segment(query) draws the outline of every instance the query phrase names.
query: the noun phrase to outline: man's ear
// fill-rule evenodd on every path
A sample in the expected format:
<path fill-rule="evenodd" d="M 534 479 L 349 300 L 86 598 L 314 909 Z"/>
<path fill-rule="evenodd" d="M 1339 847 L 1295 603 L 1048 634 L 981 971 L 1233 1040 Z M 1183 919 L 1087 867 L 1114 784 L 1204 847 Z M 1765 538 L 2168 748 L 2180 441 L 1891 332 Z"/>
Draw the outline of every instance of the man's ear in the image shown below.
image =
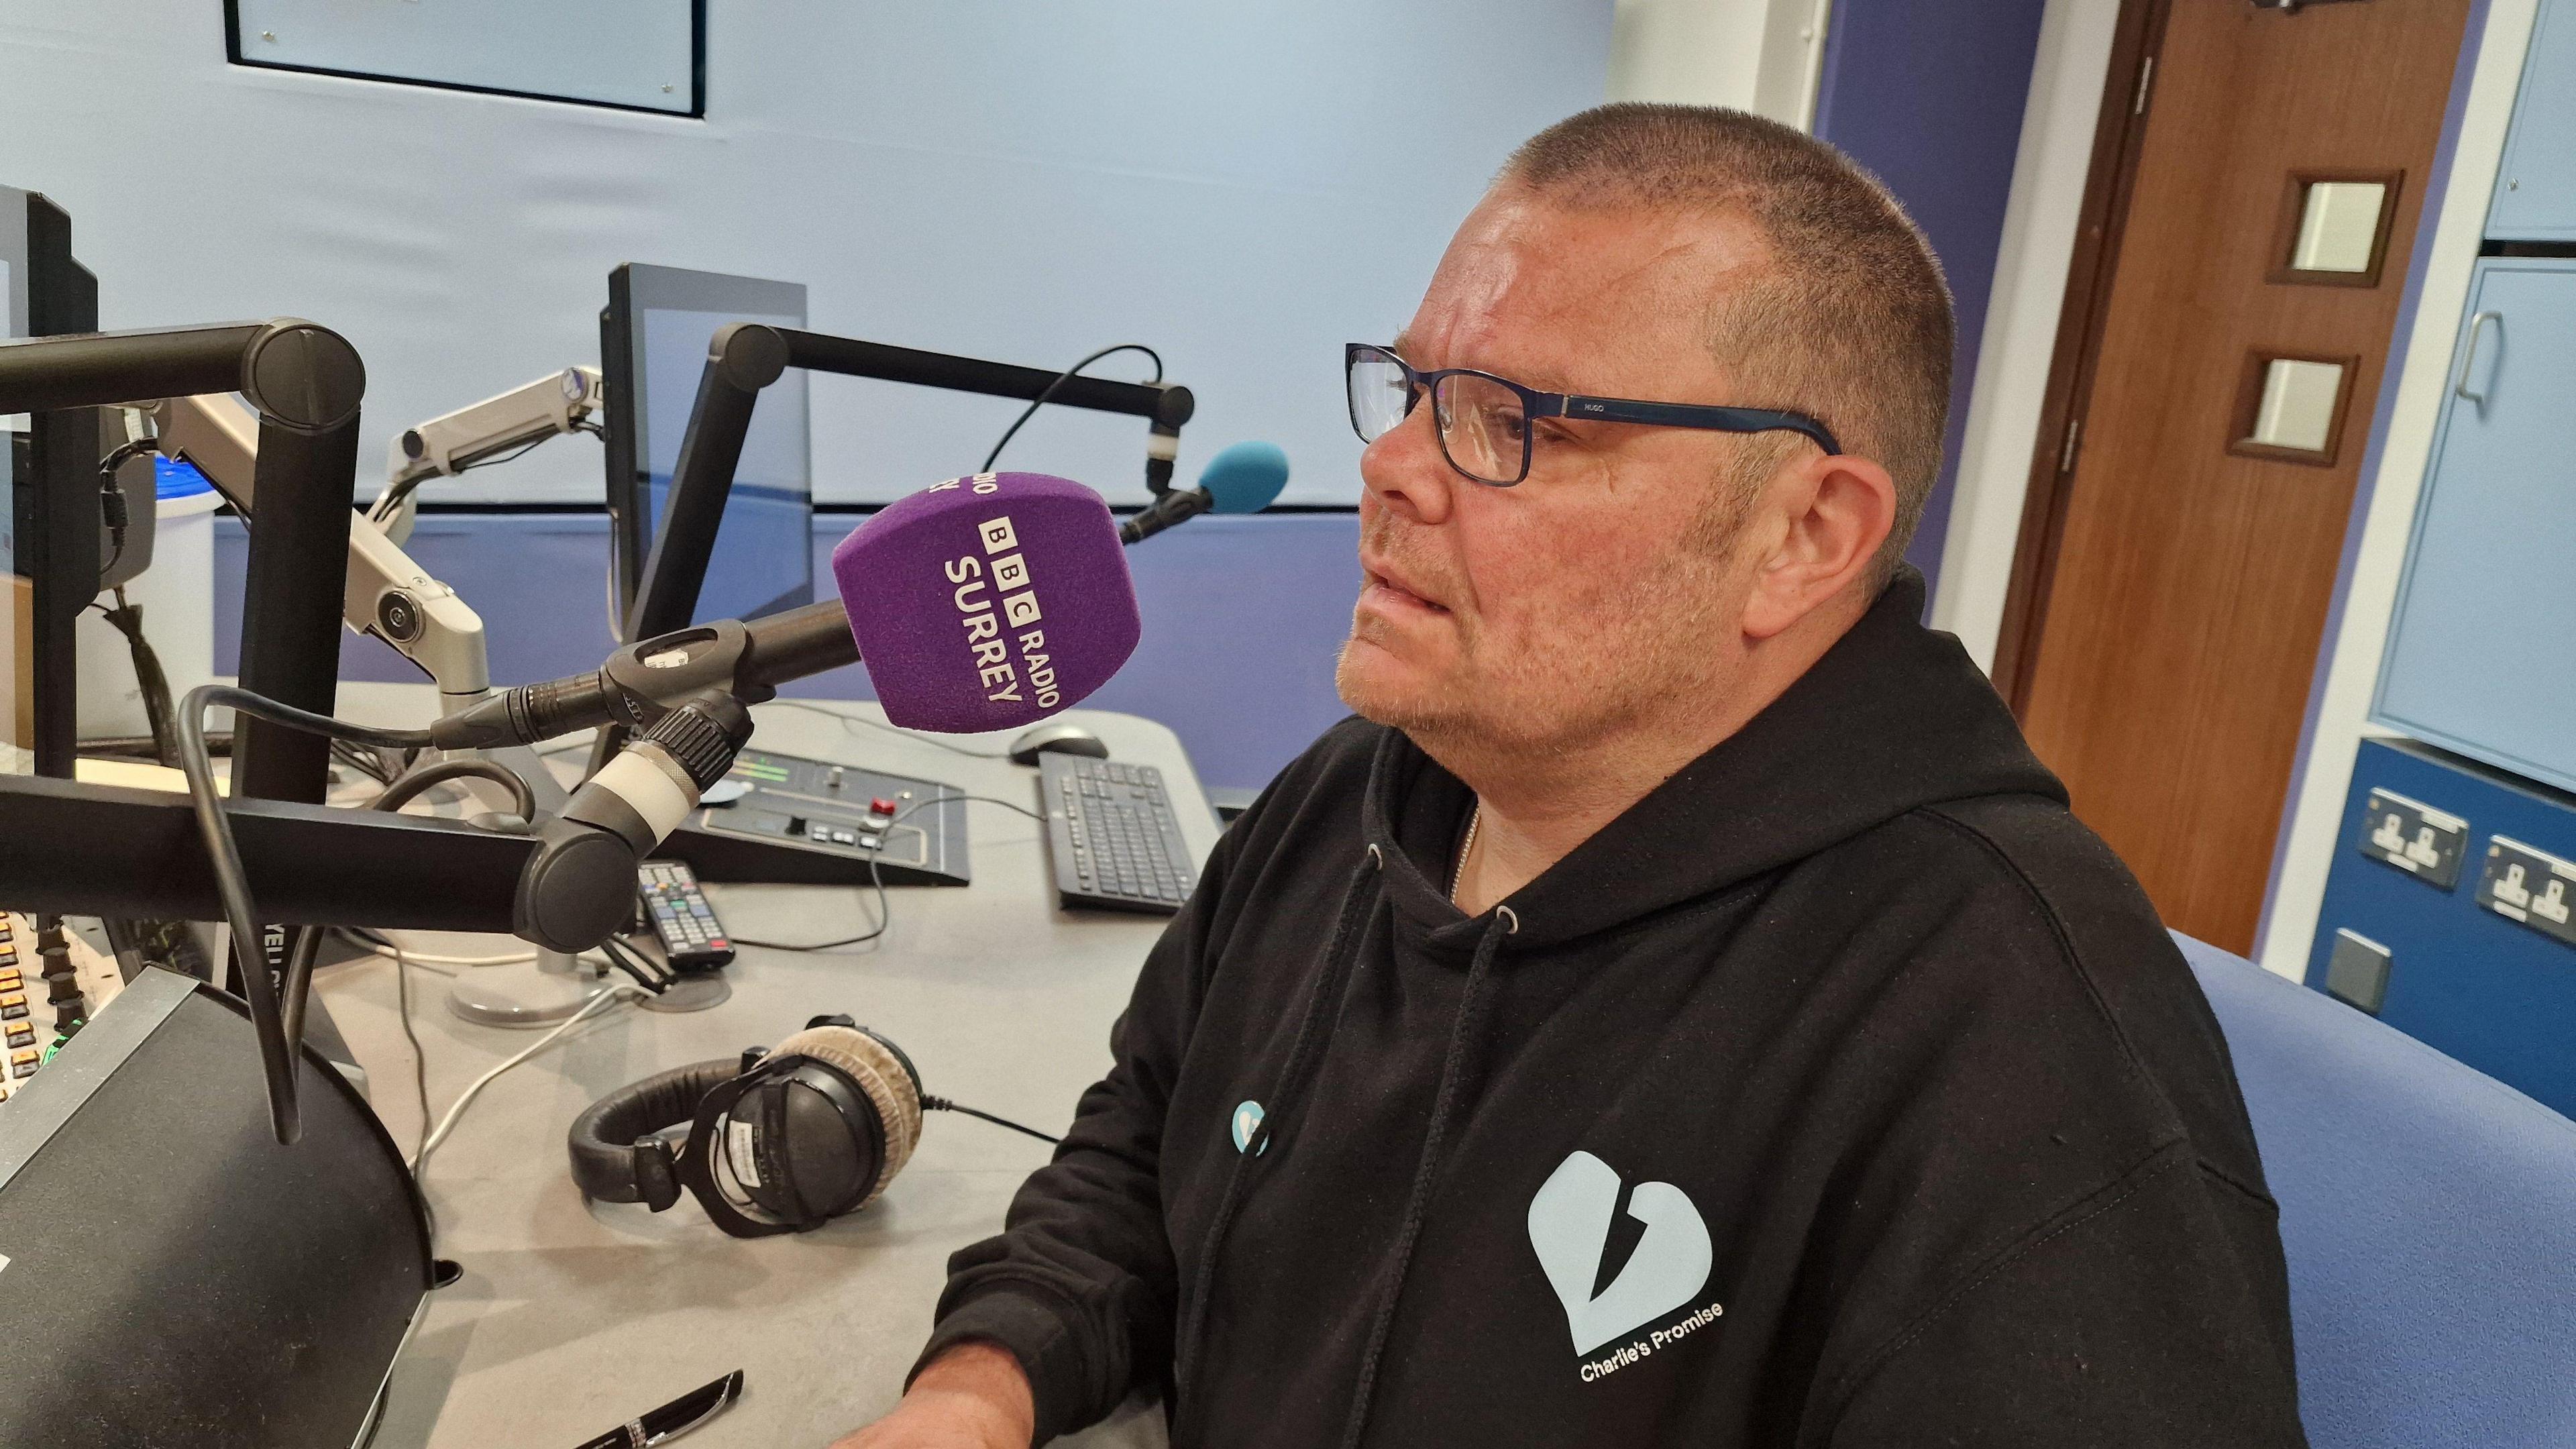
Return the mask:
<path fill-rule="evenodd" d="M 1745 635 L 1766 639 L 1789 628 L 1820 605 L 1864 580 L 1894 524 L 1897 496 L 1895 482 L 1883 466 L 1866 458 L 1847 455 L 1819 455 L 1780 471 L 1765 490 L 1761 507 L 1773 514 L 1768 534 L 1777 541 L 1756 562 L 1742 622 Z"/>

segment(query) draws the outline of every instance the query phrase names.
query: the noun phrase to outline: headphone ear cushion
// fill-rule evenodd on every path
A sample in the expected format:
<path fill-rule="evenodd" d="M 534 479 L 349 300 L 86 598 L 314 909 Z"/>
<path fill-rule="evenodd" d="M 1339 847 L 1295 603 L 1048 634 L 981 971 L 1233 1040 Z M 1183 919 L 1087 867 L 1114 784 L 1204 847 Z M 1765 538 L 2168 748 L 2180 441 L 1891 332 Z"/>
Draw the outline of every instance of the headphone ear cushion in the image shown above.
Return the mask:
<path fill-rule="evenodd" d="M 883 1164 L 876 1182 L 858 1205 L 862 1208 L 879 1196 L 908 1161 L 918 1141 L 922 1117 L 920 1095 L 913 1078 L 889 1045 L 860 1029 L 835 1025 L 809 1027 L 784 1039 L 773 1048 L 772 1056 L 801 1055 L 829 1064 L 851 1078 L 877 1111 L 884 1135 Z"/>

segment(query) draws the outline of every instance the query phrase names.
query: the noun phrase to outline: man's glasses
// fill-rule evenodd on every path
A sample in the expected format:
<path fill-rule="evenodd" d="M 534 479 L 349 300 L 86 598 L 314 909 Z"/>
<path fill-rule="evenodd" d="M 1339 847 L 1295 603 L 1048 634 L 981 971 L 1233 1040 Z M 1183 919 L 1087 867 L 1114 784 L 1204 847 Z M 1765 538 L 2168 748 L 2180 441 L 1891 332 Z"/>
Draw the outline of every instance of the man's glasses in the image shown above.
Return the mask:
<path fill-rule="evenodd" d="M 1468 369 L 1417 371 L 1390 349 L 1370 344 L 1346 344 L 1346 368 L 1349 415 L 1362 442 L 1371 444 L 1403 422 L 1426 392 L 1431 398 L 1439 443 L 1451 467 L 1471 479 L 1496 486 L 1512 486 L 1527 478 L 1532 459 L 1532 419 L 1559 418 L 1746 433 L 1783 430 L 1805 435 L 1831 456 L 1843 450 L 1823 423 L 1801 413 L 1751 408 L 1666 403 L 1541 392 L 1484 372 Z"/>

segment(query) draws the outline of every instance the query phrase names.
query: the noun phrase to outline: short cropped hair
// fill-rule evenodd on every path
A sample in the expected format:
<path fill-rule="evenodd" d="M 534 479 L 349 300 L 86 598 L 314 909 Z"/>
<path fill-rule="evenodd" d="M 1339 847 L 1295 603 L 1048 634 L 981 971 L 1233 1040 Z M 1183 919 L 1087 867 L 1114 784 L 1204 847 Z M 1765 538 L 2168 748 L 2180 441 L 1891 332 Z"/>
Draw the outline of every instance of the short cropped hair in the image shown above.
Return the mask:
<path fill-rule="evenodd" d="M 1807 412 L 1825 422 L 1849 452 L 1876 460 L 1892 474 L 1898 500 L 1894 525 L 1872 568 L 1878 585 L 1891 576 L 1917 526 L 1941 466 L 1951 386 L 1954 326 L 1950 294 L 1937 259 L 1923 234 L 1884 186 L 1833 146 L 1779 123 L 1727 108 L 1616 102 L 1560 120 L 1519 147 L 1498 178 L 1571 205 L 1721 211 L 1751 220 L 1768 246 L 1770 265 L 1718 298 L 1709 317 L 1709 342 L 1716 359 L 1750 392 L 1727 402 Z M 1802 443 L 1794 434 L 1766 434 L 1777 446 L 1747 450 L 1758 471 L 1739 480 L 1756 487 Z"/>

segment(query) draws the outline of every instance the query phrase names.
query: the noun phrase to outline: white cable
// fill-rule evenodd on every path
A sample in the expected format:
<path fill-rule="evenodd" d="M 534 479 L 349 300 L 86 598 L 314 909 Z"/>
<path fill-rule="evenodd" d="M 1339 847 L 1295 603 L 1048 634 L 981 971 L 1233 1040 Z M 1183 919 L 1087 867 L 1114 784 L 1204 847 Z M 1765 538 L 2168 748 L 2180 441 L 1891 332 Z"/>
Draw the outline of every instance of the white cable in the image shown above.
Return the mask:
<path fill-rule="evenodd" d="M 445 1141 L 471 1102 L 495 1079 L 545 1050 L 581 1022 L 623 999 L 644 999 L 651 994 L 627 982 L 617 982 L 594 996 L 571 1016 L 527 1048 L 489 1070 L 468 1086 L 428 1135 L 418 1155 L 409 1165 L 416 1178 L 430 1155 Z"/>
<path fill-rule="evenodd" d="M 387 932 L 384 937 L 387 944 L 381 946 L 357 937 L 359 945 L 374 954 L 389 957 L 397 948 L 413 964 L 471 967 L 501 966 L 526 963 L 537 959 L 537 952 L 531 951 L 479 956 L 461 956 L 425 952 L 399 942 Z"/>

